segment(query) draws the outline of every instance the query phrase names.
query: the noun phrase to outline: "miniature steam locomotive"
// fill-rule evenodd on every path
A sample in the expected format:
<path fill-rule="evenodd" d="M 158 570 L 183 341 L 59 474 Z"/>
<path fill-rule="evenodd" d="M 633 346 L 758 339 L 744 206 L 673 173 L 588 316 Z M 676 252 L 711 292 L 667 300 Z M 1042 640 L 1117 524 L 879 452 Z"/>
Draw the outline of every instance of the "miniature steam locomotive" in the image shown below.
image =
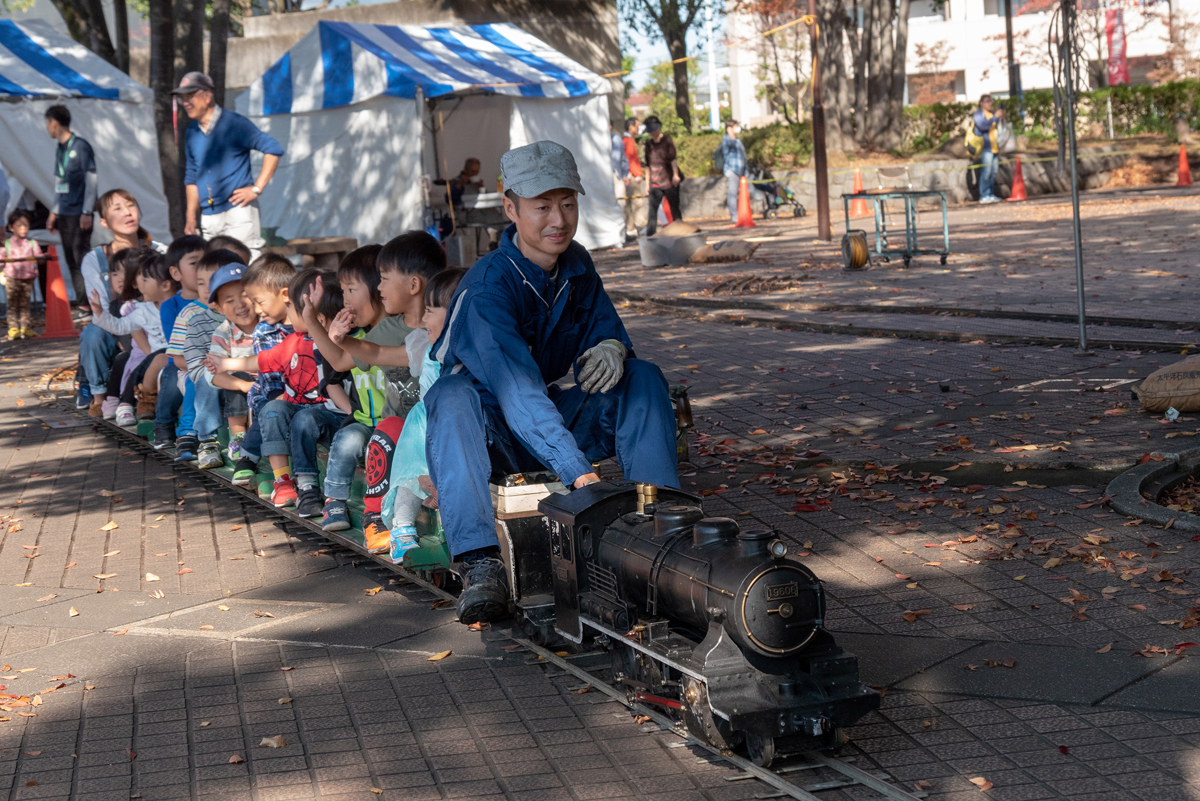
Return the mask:
<path fill-rule="evenodd" d="M 723 750 L 744 746 L 754 762 L 767 766 L 778 752 L 840 745 L 843 728 L 879 705 L 879 694 L 860 683 L 857 658 L 839 648 L 823 628 L 824 596 L 820 582 L 808 567 L 787 555 L 787 545 L 769 530 L 741 528 L 733 519 L 705 517 L 698 497 L 684 491 L 608 480 L 570 492 L 542 493 L 535 511 L 528 497 L 523 509 L 512 513 L 497 505 L 497 524 L 515 602 L 525 628 L 546 642 L 559 636 L 577 644 L 589 640 L 611 649 L 614 675 L 636 700 L 656 706 L 682 720 L 693 735 Z"/>

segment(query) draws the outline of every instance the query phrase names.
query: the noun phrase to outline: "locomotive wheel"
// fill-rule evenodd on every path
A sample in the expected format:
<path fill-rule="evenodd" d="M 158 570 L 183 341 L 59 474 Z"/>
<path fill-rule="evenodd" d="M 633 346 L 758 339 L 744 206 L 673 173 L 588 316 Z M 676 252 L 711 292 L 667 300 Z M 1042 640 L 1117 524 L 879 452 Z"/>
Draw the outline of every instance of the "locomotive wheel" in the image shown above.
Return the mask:
<path fill-rule="evenodd" d="M 773 737 L 764 737 L 751 733 L 746 733 L 745 740 L 749 757 L 754 764 L 761 767 L 769 767 L 773 761 L 775 754 L 775 742 Z"/>
<path fill-rule="evenodd" d="M 853 231 L 845 234 L 842 239 L 842 252 L 845 269 L 860 269 L 866 266 L 869 260 L 869 255 L 866 234 L 860 231 Z"/>

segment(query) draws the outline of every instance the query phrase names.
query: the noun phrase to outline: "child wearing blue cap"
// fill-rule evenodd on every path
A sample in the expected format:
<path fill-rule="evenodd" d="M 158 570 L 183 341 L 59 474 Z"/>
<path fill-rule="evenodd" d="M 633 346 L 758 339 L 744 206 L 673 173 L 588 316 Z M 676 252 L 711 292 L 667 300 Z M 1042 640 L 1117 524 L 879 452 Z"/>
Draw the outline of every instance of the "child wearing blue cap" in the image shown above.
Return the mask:
<path fill-rule="evenodd" d="M 244 274 L 248 268 L 240 263 L 229 263 L 218 269 L 209 281 L 209 305 L 226 318 L 218 326 L 212 337 L 209 352 L 220 357 L 243 358 L 254 355 L 253 333 L 259 321 L 252 304 L 244 294 Z M 226 420 L 230 434 L 228 454 L 231 463 L 235 463 L 243 456 L 241 447 L 246 435 L 249 411 L 247 394 L 254 385 L 255 376 L 246 372 L 222 372 L 208 377 L 212 385 L 217 388 L 220 416 Z"/>

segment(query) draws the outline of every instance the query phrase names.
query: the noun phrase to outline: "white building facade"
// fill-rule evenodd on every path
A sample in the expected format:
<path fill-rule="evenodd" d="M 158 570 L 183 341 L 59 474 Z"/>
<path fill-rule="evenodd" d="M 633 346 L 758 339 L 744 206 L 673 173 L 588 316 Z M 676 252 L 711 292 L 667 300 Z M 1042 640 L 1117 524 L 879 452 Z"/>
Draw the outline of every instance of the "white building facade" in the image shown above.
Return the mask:
<path fill-rule="evenodd" d="M 939 101 L 973 102 L 986 93 L 1007 96 L 1009 89 L 1006 49 L 1005 0 L 948 0 L 938 12 L 930 0 L 912 0 L 907 55 L 908 90 L 907 103 L 916 102 L 922 76 L 938 75 Z M 1161 56 L 1169 49 L 1169 17 L 1200 22 L 1200 0 L 1174 0 L 1124 5 L 1100 0 L 1080 11 L 1080 27 L 1085 37 L 1087 58 L 1101 70 L 1108 55 L 1104 16 L 1107 8 L 1123 8 L 1127 54 L 1132 84 L 1145 83 Z M 732 10 L 736 0 L 726 0 L 730 97 L 733 117 L 751 127 L 781 120 L 760 88 L 762 49 L 757 20 Z M 1052 79 L 1048 59 L 1048 36 L 1052 12 L 1022 12 L 1023 0 L 1014 0 L 1014 57 L 1020 67 L 1022 89 L 1050 88 Z"/>

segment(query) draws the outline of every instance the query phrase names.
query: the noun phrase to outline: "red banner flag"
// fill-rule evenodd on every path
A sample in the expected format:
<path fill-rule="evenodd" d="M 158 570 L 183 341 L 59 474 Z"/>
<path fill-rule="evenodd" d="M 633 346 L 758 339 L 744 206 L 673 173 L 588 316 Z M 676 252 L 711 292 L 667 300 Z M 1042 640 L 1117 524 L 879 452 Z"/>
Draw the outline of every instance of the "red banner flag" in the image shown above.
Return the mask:
<path fill-rule="evenodd" d="M 1112 86 L 1130 83 L 1130 78 L 1126 53 L 1126 45 L 1125 32 L 1122 9 L 1108 9 L 1106 13 L 1106 28 L 1108 48 L 1107 75 L 1108 85 Z"/>

